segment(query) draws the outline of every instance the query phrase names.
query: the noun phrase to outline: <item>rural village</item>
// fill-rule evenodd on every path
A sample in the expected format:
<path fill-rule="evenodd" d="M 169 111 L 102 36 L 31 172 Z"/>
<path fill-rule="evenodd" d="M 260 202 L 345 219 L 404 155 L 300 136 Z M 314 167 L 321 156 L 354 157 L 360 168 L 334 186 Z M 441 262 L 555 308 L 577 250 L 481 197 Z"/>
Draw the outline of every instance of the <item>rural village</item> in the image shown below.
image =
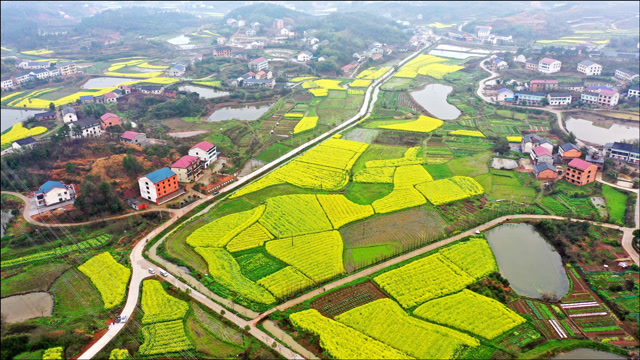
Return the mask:
<path fill-rule="evenodd" d="M 2 3 L 2 124 L 1 147 L 2 220 L 2 359 L 118 359 L 141 358 L 438 359 L 601 358 L 636 359 L 640 356 L 640 197 L 640 45 L 638 11 L 627 3 L 604 4 L 517 2 L 496 10 L 471 2 L 472 15 L 451 10 L 464 4 L 289 2 L 261 3 L 202 2 L 156 3 L 87 2 L 34 8 L 40 19 L 22 24 L 19 2 Z"/>

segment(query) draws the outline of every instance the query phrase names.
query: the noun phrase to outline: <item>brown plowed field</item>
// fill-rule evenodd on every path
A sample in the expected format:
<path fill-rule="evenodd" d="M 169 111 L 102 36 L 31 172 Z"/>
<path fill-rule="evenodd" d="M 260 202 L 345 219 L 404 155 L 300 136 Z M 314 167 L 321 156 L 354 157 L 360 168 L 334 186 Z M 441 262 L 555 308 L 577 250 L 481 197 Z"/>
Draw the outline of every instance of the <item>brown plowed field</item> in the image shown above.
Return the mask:
<path fill-rule="evenodd" d="M 332 319 L 337 316 L 345 312 L 373 301 L 387 297 L 371 280 L 334 291 L 315 300 L 310 305 L 310 307 L 317 310 L 323 315 Z"/>

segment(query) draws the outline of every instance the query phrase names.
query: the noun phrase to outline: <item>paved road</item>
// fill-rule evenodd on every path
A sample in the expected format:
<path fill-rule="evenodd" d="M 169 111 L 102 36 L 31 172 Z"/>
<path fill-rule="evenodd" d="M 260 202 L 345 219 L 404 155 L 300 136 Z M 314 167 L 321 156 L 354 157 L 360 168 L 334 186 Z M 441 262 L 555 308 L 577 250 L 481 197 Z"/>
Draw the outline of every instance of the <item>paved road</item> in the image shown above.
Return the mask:
<path fill-rule="evenodd" d="M 174 223 L 182 216 L 200 204 L 212 198 L 212 195 L 191 204 L 183 209 L 176 210 L 173 217 L 149 234 L 135 246 L 130 256 L 132 267 L 132 276 L 125 306 L 121 314 L 130 318 L 138 302 L 140 285 L 143 279 L 149 276 L 148 267 L 157 268 L 144 258 L 142 253 L 146 242 Z M 304 144 L 238 181 L 224 188 L 220 192 L 227 192 L 263 174 L 266 170 L 277 166 L 296 155 L 302 150 L 323 140 L 341 130 L 353 125 L 364 116 L 370 114 L 379 92 L 379 86 L 391 76 L 394 71 L 390 71 L 382 77 L 374 82 L 367 91 L 363 105 L 358 114 L 341 125 L 313 140 Z M 123 323 L 114 326 L 103 336 L 79 357 L 79 359 L 90 359 L 103 349 L 123 328 Z M 224 316 L 240 327 L 250 326 L 249 333 L 268 346 L 272 345 L 275 340 L 255 327 L 255 323 L 246 321 L 231 312 L 226 312 Z M 213 310 L 219 313 L 223 307 L 195 289 L 189 288 L 191 297 Z M 303 357 L 278 343 L 274 350 L 289 359 L 298 359 Z M 185 290 L 188 286 L 170 274 L 166 279 L 180 289 Z M 203 214 L 217 204 L 215 202 L 196 215 Z M 418 55 L 421 49 L 404 60 L 401 64 Z M 239 305 L 229 302 L 234 309 L 239 309 Z M 222 302 L 228 302 L 224 298 Z"/>

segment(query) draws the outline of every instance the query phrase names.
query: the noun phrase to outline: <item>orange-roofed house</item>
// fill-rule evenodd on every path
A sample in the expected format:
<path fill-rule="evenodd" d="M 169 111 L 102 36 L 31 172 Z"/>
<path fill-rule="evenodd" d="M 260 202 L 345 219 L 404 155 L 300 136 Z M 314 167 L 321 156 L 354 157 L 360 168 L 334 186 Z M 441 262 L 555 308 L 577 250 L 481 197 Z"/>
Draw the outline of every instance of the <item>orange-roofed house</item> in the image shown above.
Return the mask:
<path fill-rule="evenodd" d="M 107 127 L 118 125 L 122 126 L 122 122 L 120 118 L 120 117 L 112 113 L 106 113 L 100 117 L 100 121 L 101 127 L 104 131 Z"/>
<path fill-rule="evenodd" d="M 580 158 L 582 154 L 582 152 L 578 147 L 571 143 L 567 143 L 560 146 L 559 146 L 558 150 L 558 154 L 564 163 L 567 163 L 576 158 Z"/>
<path fill-rule="evenodd" d="M 204 141 L 197 144 L 190 148 L 188 154 L 192 156 L 196 156 L 200 158 L 204 167 L 206 168 L 211 164 L 217 160 L 217 155 L 218 155 L 217 151 L 216 146 L 206 141 Z"/>
<path fill-rule="evenodd" d="M 578 158 L 577 158 L 570 161 L 568 165 L 567 171 L 565 175 L 565 180 L 573 184 L 578 186 L 582 186 L 590 183 L 596 181 L 596 175 L 598 167 L 594 164 L 588 162 Z"/>
<path fill-rule="evenodd" d="M 185 155 L 177 161 L 171 165 L 171 169 L 177 176 L 179 182 L 195 182 L 203 175 L 203 171 L 202 162 L 200 158 L 196 156 L 189 155 Z"/>

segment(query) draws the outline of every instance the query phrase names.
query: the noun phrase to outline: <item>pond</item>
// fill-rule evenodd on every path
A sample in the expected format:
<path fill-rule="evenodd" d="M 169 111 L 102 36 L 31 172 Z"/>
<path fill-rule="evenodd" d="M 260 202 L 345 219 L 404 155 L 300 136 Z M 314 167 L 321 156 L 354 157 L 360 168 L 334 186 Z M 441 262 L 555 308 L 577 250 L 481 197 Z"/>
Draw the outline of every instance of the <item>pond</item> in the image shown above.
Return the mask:
<path fill-rule="evenodd" d="M 251 121 L 259 118 L 268 111 L 273 104 L 263 104 L 261 105 L 241 105 L 225 106 L 218 109 L 208 117 L 208 121 L 212 122 L 230 120 L 236 119 L 237 120 L 247 120 Z"/>
<path fill-rule="evenodd" d="M 441 57 L 459 59 L 464 59 L 475 56 L 484 56 L 483 54 L 469 53 L 441 50 L 430 50 L 429 55 L 439 56 Z"/>
<path fill-rule="evenodd" d="M 177 88 L 182 91 L 195 92 L 199 94 L 200 98 L 215 98 L 229 95 L 229 92 L 221 91 L 210 88 L 198 86 L 188 85 L 184 85 Z"/>
<path fill-rule="evenodd" d="M 18 123 L 26 120 L 30 117 L 38 113 L 41 113 L 46 110 L 30 110 L 8 109 L 1 109 L 1 127 L 0 131 L 4 131 L 9 128 Z"/>
<path fill-rule="evenodd" d="M 182 35 L 166 40 L 171 44 L 176 45 L 182 49 L 185 50 L 192 49 L 196 47 L 196 45 L 190 44 L 190 38 L 184 35 Z"/>
<path fill-rule="evenodd" d="M 501 274 L 510 281 L 511 287 L 521 295 L 533 298 L 541 298 L 543 294 L 549 294 L 559 298 L 563 297 L 569 290 L 569 282 L 559 254 L 555 250 L 536 230 L 533 226 L 525 224 L 505 224 L 486 231 L 486 237 L 496 258 Z"/>
<path fill-rule="evenodd" d="M 11 214 L 12 210 L 10 209 L 0 211 L 1 216 L 0 229 L 0 237 L 4 237 L 5 231 L 7 225 L 11 220 L 14 216 Z"/>
<path fill-rule="evenodd" d="M 638 137 L 638 126 L 624 125 L 613 123 L 603 123 L 607 126 L 611 125 L 608 129 L 604 127 L 594 125 L 593 121 L 577 118 L 570 117 L 566 122 L 567 131 L 572 132 L 578 139 L 600 145 L 637 137 Z"/>
<path fill-rule="evenodd" d="M 581 348 L 565 353 L 558 354 L 550 359 L 567 360 L 578 359 L 609 360 L 613 360 L 624 359 L 626 358 L 615 354 L 595 350 L 586 348 Z"/>
<path fill-rule="evenodd" d="M 454 89 L 450 86 L 439 84 L 428 84 L 423 89 L 411 92 L 411 96 L 424 108 L 436 118 L 444 120 L 452 120 L 458 118 L 461 113 L 459 109 L 447 102 L 447 97 Z"/>
<path fill-rule="evenodd" d="M 133 81 L 137 79 L 129 78 L 105 77 L 98 77 L 89 79 L 86 83 L 82 85 L 81 89 L 90 89 L 105 88 L 114 87 L 126 82 Z"/>
<path fill-rule="evenodd" d="M 54 303 L 54 298 L 50 293 L 44 292 L 35 292 L 22 295 L 11 296 L 1 299 L 2 312 L 5 317 L 4 321 L 8 323 L 15 323 L 24 321 L 30 319 L 42 317 L 47 317 L 52 315 Z"/>

